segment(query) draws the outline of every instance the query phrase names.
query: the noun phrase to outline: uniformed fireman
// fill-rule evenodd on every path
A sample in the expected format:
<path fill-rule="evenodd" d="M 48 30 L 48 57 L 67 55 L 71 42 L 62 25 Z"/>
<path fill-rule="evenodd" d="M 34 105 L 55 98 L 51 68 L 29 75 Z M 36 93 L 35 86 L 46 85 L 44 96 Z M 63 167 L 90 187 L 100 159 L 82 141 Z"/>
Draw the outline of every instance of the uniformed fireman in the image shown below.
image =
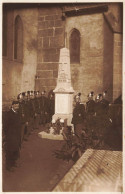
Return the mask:
<path fill-rule="evenodd" d="M 84 128 L 85 114 L 85 108 L 84 104 L 81 103 L 81 98 L 80 100 L 81 93 L 79 93 L 75 96 L 75 100 L 76 104 L 74 108 L 73 113 L 72 123 L 74 126 L 74 133 L 79 137 L 80 137 L 82 133 Z"/>
<path fill-rule="evenodd" d="M 28 92 L 25 92 L 25 96 L 24 101 L 25 99 L 25 108 L 26 122 L 25 131 L 24 136 L 24 140 L 27 141 L 28 139 L 29 134 L 30 136 L 31 126 L 31 116 L 30 116 L 32 109 L 31 111 L 30 98 L 30 91 L 26 91 Z"/>
<path fill-rule="evenodd" d="M 109 103 L 105 98 L 104 96 L 106 95 L 102 94 L 104 95 L 100 94 L 97 96 L 96 109 L 96 128 L 98 135 L 98 137 L 101 141 L 103 146 L 104 142 L 107 132 L 108 128 L 109 130 L 109 125 L 110 125 L 108 113 L 109 107 Z"/>
<path fill-rule="evenodd" d="M 54 90 L 51 90 L 48 95 L 49 103 L 49 122 L 51 122 L 52 118 L 53 114 L 54 116 L 55 110 L 55 95 L 53 91 Z"/>
<path fill-rule="evenodd" d="M 35 128 L 35 118 L 34 120 L 35 116 L 35 109 L 34 96 L 34 91 L 30 91 L 30 99 L 32 112 L 31 113 L 32 129 L 33 131 Z"/>
<path fill-rule="evenodd" d="M 46 96 L 46 91 L 42 91 L 40 99 L 41 114 L 41 118 L 40 121 L 41 119 L 41 124 L 45 125 L 47 123 L 49 119 L 48 120 L 49 116 L 48 115 L 49 111 L 49 107 L 48 98 Z"/>
<path fill-rule="evenodd" d="M 24 93 L 20 93 L 17 97 L 17 98 L 19 102 L 19 114 L 21 121 L 22 126 L 21 127 L 21 144 L 23 142 L 25 129 L 26 121 L 26 115 L 25 108 L 24 97 Z"/>
<path fill-rule="evenodd" d="M 104 114 L 108 114 L 109 108 L 109 101 L 107 99 L 107 91 L 104 91 L 102 97 L 101 103 L 103 104 L 103 110 Z"/>
<path fill-rule="evenodd" d="M 93 91 L 89 93 L 88 96 L 88 101 L 86 103 L 86 125 L 88 132 L 89 135 L 92 135 L 93 129 L 94 131 L 95 123 L 95 101 L 93 100 L 94 92 Z"/>
<path fill-rule="evenodd" d="M 39 91 L 35 91 L 35 96 L 34 100 L 35 108 L 35 119 L 34 117 L 35 125 L 35 129 L 39 129 L 40 119 L 41 108 L 40 105 L 40 97 L 39 93 L 40 95 Z"/>

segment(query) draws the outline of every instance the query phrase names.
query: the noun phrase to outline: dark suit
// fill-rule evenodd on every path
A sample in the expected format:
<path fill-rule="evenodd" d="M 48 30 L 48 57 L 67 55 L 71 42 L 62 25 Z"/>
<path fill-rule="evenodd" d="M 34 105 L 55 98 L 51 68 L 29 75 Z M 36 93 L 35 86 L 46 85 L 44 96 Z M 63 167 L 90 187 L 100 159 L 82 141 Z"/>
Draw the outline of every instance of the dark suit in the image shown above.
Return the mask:
<path fill-rule="evenodd" d="M 87 129 L 89 134 L 92 135 L 93 129 L 94 131 L 95 123 L 95 116 L 94 118 L 95 112 L 95 101 L 93 100 L 88 100 L 90 101 L 86 102 L 86 121 Z"/>
<path fill-rule="evenodd" d="M 41 124 L 45 124 L 45 123 L 49 122 L 49 113 L 48 115 L 49 111 L 49 101 L 47 97 L 43 96 L 41 96 L 40 99 L 41 114 L 41 118 L 40 121 L 41 119 Z"/>
<path fill-rule="evenodd" d="M 84 125 L 85 113 L 85 106 L 83 104 L 77 103 L 73 111 L 72 125 L 73 124 L 74 124 L 74 128 L 75 134 L 78 134 L 76 135 L 80 136 L 82 132 L 82 129 L 84 129 Z"/>
<path fill-rule="evenodd" d="M 110 125 L 108 112 L 109 108 L 109 102 L 106 100 L 105 99 L 101 100 L 102 101 L 96 103 L 96 131 L 98 135 L 98 137 L 100 136 L 104 138 L 108 130 L 109 126 Z"/>
<path fill-rule="evenodd" d="M 17 159 L 18 159 L 19 155 L 19 151 L 21 144 L 21 122 L 20 118 L 19 113 L 15 113 L 12 109 L 8 112 L 7 112 L 3 121 L 3 129 L 5 133 L 5 144 L 6 160 L 6 166 L 7 168 L 11 168 L 14 164 Z"/>

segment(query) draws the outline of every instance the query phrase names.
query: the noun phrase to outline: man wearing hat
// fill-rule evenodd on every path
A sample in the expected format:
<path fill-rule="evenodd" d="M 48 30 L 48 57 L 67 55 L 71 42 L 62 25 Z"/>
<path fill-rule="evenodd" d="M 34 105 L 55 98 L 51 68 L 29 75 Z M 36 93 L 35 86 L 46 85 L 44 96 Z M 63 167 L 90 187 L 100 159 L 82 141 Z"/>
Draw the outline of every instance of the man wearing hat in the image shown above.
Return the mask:
<path fill-rule="evenodd" d="M 32 124 L 33 126 L 33 113 L 34 111 L 33 106 L 31 102 L 30 95 L 33 94 L 29 91 L 27 91 L 27 96 L 26 111 L 27 125 L 25 132 L 24 139 L 26 142 L 28 140 L 28 136 L 29 136 L 33 127 Z"/>
<path fill-rule="evenodd" d="M 94 131 L 95 123 L 95 101 L 93 99 L 94 92 L 93 91 L 89 93 L 88 96 L 88 101 L 86 103 L 86 121 L 88 132 L 91 136 L 92 134 L 93 129 Z"/>
<path fill-rule="evenodd" d="M 98 135 L 98 137 L 101 141 L 103 146 L 104 142 L 106 132 L 107 134 L 108 125 L 109 127 L 109 122 L 108 113 L 109 105 L 108 101 L 104 98 L 104 94 L 102 95 L 103 94 L 99 94 L 98 96 L 97 94 L 96 110 L 96 128 Z"/>
<path fill-rule="evenodd" d="M 34 97 L 35 99 L 34 92 L 35 91 L 30 91 L 30 95 L 31 109 L 32 109 L 31 114 L 32 126 L 32 130 L 36 129 L 35 128 L 35 104 Z"/>
<path fill-rule="evenodd" d="M 7 112 L 5 119 L 3 121 L 3 127 L 5 134 L 5 150 L 6 164 L 6 168 L 8 171 L 12 171 L 14 170 L 13 167 L 16 167 L 16 161 L 19 157 L 20 153 L 21 141 L 21 123 L 20 116 L 18 112 L 19 108 L 19 103 L 18 101 L 14 101 L 13 100 L 11 109 Z"/>
<path fill-rule="evenodd" d="M 109 101 L 107 99 L 107 91 L 104 91 L 103 93 L 101 102 L 103 107 L 104 114 L 108 114 L 109 106 Z"/>
<path fill-rule="evenodd" d="M 45 125 L 48 121 L 49 119 L 48 113 L 49 111 L 49 105 L 48 98 L 46 96 L 46 91 L 42 91 L 40 99 L 41 114 L 41 124 Z"/>
<path fill-rule="evenodd" d="M 40 98 L 39 91 L 35 91 L 34 106 L 35 104 L 35 113 L 34 117 L 35 129 L 39 129 L 40 119 L 41 108 L 40 105 Z"/>
<path fill-rule="evenodd" d="M 55 96 L 53 90 L 50 90 L 49 95 L 48 93 L 49 107 L 49 122 L 51 122 L 52 118 L 53 114 L 54 116 L 55 110 Z"/>
<path fill-rule="evenodd" d="M 77 136 L 77 137 L 81 137 L 81 135 L 83 131 L 84 127 L 85 115 L 85 108 L 84 104 L 81 104 L 81 98 L 80 100 L 81 93 L 79 93 L 75 96 L 75 100 L 76 104 L 74 109 L 73 112 L 72 124 L 74 124 L 74 131 Z"/>
<path fill-rule="evenodd" d="M 17 98 L 19 102 L 19 113 L 22 125 L 21 130 L 21 144 L 23 142 L 25 129 L 26 123 L 26 110 L 24 98 L 25 94 L 24 92 L 22 93 L 20 93 L 17 97 Z"/>

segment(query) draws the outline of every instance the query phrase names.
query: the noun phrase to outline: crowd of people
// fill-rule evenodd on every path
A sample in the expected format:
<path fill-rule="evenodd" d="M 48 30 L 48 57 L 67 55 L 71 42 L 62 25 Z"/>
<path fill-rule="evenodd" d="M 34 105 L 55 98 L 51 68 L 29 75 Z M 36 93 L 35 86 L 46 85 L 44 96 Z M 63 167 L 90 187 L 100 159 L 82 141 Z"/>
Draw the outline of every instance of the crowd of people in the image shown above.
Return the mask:
<path fill-rule="evenodd" d="M 105 91 L 101 94 L 96 95 L 95 100 L 94 97 L 94 93 L 93 91 L 88 94 L 88 100 L 86 103 L 86 104 L 81 103 L 81 98 L 80 100 L 81 94 L 82 93 L 77 93 L 79 94 L 75 96 L 75 101 L 76 103 L 73 112 L 72 124 L 74 125 L 74 130 L 75 134 L 79 137 L 84 133 L 82 132 L 86 133 L 91 137 L 96 140 L 100 140 L 103 145 L 105 140 L 109 135 L 109 133 L 111 130 L 112 127 L 115 132 L 116 129 L 116 133 L 121 137 L 122 133 L 122 108 L 121 106 L 117 107 L 116 106 L 117 110 L 115 110 L 116 114 L 113 118 L 113 116 L 115 113 L 112 114 L 113 111 L 111 112 L 109 101 L 107 99 L 107 91 Z M 121 104 L 122 102 L 121 97 L 119 97 L 119 98 L 115 100 L 113 104 Z"/>
<path fill-rule="evenodd" d="M 51 122 L 55 111 L 55 97 L 52 89 L 48 94 L 48 96 L 46 95 L 46 91 L 38 92 L 40 91 L 29 91 L 18 94 L 17 99 L 12 102 L 11 109 L 5 114 L 3 114 L 3 129 L 5 140 L 5 145 L 6 167 L 7 170 L 12 171 L 14 166 L 15 168 L 17 164 L 16 162 L 19 157 L 20 153 L 21 146 L 23 141 L 27 141 L 30 134 L 35 130 L 39 129 L 40 125 L 44 125 Z M 90 92 L 88 95 L 88 100 L 85 104 L 81 103 L 81 93 L 79 93 L 74 97 L 75 105 L 73 111 L 72 123 L 74 126 L 74 131 L 77 136 L 80 136 L 83 132 L 87 131 L 87 133 L 95 138 L 95 139 L 104 138 L 109 128 L 113 121 L 109 114 L 109 102 L 107 99 L 107 93 L 106 91 L 102 94 L 98 94 L 94 100 L 94 92 Z"/>
<path fill-rule="evenodd" d="M 3 115 L 3 130 L 5 145 L 6 166 L 6 169 L 10 171 L 14 169 L 12 167 L 16 166 L 16 162 L 19 157 L 21 146 L 23 141 L 28 141 L 28 138 L 31 133 L 35 130 L 39 129 L 40 125 L 44 125 L 52 120 L 52 116 L 54 113 L 55 102 L 54 101 L 54 95 L 53 91 L 49 91 L 48 98 L 46 95 L 46 91 L 42 91 L 42 94 L 38 91 L 26 91 L 28 92 L 23 92 L 19 94 L 18 93 L 17 99 L 12 102 L 11 109 Z"/>

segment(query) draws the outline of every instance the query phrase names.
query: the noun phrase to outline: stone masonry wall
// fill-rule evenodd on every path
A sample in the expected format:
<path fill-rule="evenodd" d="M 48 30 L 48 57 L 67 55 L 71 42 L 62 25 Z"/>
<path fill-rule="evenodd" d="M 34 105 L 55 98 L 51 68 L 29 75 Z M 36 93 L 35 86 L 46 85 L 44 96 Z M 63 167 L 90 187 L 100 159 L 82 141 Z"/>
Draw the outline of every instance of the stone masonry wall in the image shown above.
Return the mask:
<path fill-rule="evenodd" d="M 114 53 L 113 58 L 114 62 L 113 67 L 113 99 L 115 99 L 121 95 L 122 93 L 122 34 L 119 34 L 115 33 L 114 36 Z"/>
<path fill-rule="evenodd" d="M 104 19 L 104 50 L 103 67 L 103 91 L 107 90 L 105 91 L 109 92 L 107 94 L 107 96 L 110 102 L 112 101 L 113 93 L 113 32 L 112 32 L 110 27 L 106 21 L 105 22 L 105 17 Z"/>
<path fill-rule="evenodd" d="M 38 9 L 36 8 L 29 8 L 25 9 L 18 9 L 14 11 L 14 17 L 16 17 L 16 15 L 20 15 L 21 18 L 23 23 L 23 68 L 20 82 L 21 84 L 20 92 L 31 90 L 34 90 L 35 88 L 35 79 L 37 64 L 37 35 L 38 17 Z"/>
<path fill-rule="evenodd" d="M 103 31 L 103 15 L 101 14 L 92 14 L 90 15 L 86 15 L 75 17 L 70 17 L 66 19 L 66 27 L 65 27 L 67 34 L 67 47 L 69 47 L 69 39 L 72 29 L 76 28 L 80 33 L 80 64 L 71 64 L 71 69 L 72 83 L 74 90 L 82 93 L 82 101 L 85 102 L 87 101 L 87 96 L 90 91 L 94 91 L 95 93 L 96 94 L 102 92 L 103 84 L 103 51 L 104 47 L 103 42 L 104 38 Z"/>
<path fill-rule="evenodd" d="M 3 104 L 3 108 L 9 105 L 10 106 L 13 99 L 16 99 L 17 95 L 21 92 L 24 92 L 28 90 L 34 90 L 35 84 L 35 80 L 37 61 L 37 26 L 38 16 L 37 18 L 38 13 L 37 8 L 32 8 L 34 9 L 12 9 L 8 10 L 8 21 L 7 32 L 8 30 L 7 37 L 7 56 L 3 58 L 3 66 L 2 70 L 3 76 L 3 80 L 2 86 L 3 86 L 2 90 Z M 23 25 L 23 57 L 22 62 L 18 62 L 20 61 L 14 59 L 14 19 L 15 19 L 17 15 L 19 15 L 22 21 Z"/>
<path fill-rule="evenodd" d="M 57 7 L 51 7 L 53 6 L 42 9 L 44 8 L 39 8 L 38 13 L 38 59 L 37 73 L 38 79 L 36 79 L 36 89 L 41 90 L 39 91 L 46 90 L 48 93 L 51 89 L 55 89 L 57 76 L 58 76 L 58 70 L 59 56 L 60 48 L 64 47 L 64 21 L 62 21 L 61 16 L 62 16 L 62 12 L 61 8 Z"/>

